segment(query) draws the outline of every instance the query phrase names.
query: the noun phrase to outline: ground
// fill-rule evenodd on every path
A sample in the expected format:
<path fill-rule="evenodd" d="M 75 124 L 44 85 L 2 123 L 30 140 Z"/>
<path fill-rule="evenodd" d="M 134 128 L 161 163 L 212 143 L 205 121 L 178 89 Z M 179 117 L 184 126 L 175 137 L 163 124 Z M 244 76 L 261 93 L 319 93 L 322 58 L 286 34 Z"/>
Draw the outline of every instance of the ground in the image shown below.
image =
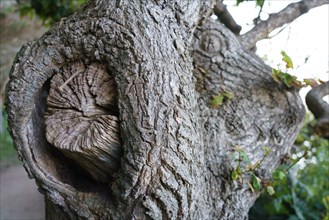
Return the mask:
<path fill-rule="evenodd" d="M 0 177 L 0 220 L 41 220 L 45 219 L 44 208 L 44 203 L 42 194 L 37 191 L 37 187 L 34 181 L 28 178 L 27 174 L 22 166 L 11 166 L 1 172 Z"/>

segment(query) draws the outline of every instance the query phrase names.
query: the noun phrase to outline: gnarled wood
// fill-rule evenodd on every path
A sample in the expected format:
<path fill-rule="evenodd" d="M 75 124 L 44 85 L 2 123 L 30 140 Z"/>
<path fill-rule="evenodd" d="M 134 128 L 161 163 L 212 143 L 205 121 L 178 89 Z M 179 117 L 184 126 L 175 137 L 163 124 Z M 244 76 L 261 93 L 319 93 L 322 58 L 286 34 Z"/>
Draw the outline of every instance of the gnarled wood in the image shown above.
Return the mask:
<path fill-rule="evenodd" d="M 54 207 L 68 218 L 95 219 L 138 219 L 162 217 L 173 219 L 200 218 L 206 210 L 198 204 L 203 201 L 198 196 L 202 191 L 202 185 L 198 183 L 200 174 L 194 159 L 199 152 L 199 140 L 193 121 L 196 116 L 193 91 L 192 62 L 188 40 L 197 24 L 210 10 L 211 1 L 178 1 L 174 2 L 150 1 L 142 3 L 138 1 L 107 1 L 92 1 L 80 12 L 60 22 L 37 41 L 23 46 L 14 63 L 11 73 L 11 80 L 7 88 L 7 108 L 13 138 L 20 155 L 23 160 L 30 175 L 36 179 L 48 202 L 53 204 L 46 207 Z M 62 104 L 53 97 L 57 93 L 65 96 L 66 88 L 79 79 L 86 79 L 79 74 L 72 78 L 76 71 L 71 71 L 81 60 L 87 68 L 91 64 L 105 65 L 107 71 L 114 75 L 117 87 L 120 130 L 123 152 L 120 163 L 121 167 L 113 175 L 112 181 L 106 182 L 107 171 L 97 170 L 92 179 L 82 170 L 81 166 L 90 173 L 94 168 L 94 161 L 82 162 L 74 156 L 76 152 L 70 152 L 69 157 L 65 157 L 62 152 L 67 147 L 56 140 L 57 136 L 64 137 L 66 132 L 59 132 L 55 139 L 51 134 L 54 130 L 49 121 L 63 111 L 54 112 L 54 106 L 65 105 L 79 109 L 82 115 L 85 106 L 81 106 L 80 100 Z M 84 89 L 75 95 L 83 98 L 86 93 Z M 97 109 L 94 103 L 85 110 Z M 63 91 L 51 92 L 56 86 Z M 51 210 L 47 210 L 47 216 L 51 216 Z M 46 127 L 48 131 L 48 141 L 45 133 Z M 47 118 L 46 125 L 44 119 L 45 113 Z M 90 118 L 96 118 L 91 113 Z M 49 106 L 47 110 L 47 96 Z"/>
<path fill-rule="evenodd" d="M 254 55 L 244 49 L 233 34 L 220 24 L 202 18 L 210 12 L 210 1 L 113 1 L 92 1 L 80 12 L 63 20 L 37 41 L 25 45 L 17 56 L 12 69 L 10 82 L 7 88 L 6 104 L 15 145 L 31 177 L 35 178 L 47 201 L 47 219 L 54 219 L 58 216 L 71 219 L 244 219 L 258 193 L 252 193 L 245 182 L 241 184 L 231 180 L 230 173 L 236 164 L 229 158 L 235 145 L 241 145 L 254 163 L 263 156 L 262 146 L 267 145 L 272 151 L 270 157 L 262 165 L 258 175 L 265 178 L 269 175 L 278 161 L 289 149 L 301 123 L 304 111 L 297 92 L 275 83 L 271 77 L 270 68 Z M 225 103 L 218 109 L 210 108 L 209 103 L 212 96 L 223 90 L 234 92 L 234 99 Z"/>
<path fill-rule="evenodd" d="M 119 167 L 122 149 L 119 134 L 118 112 L 116 99 L 117 95 L 114 79 L 107 70 L 105 65 L 101 64 L 85 64 L 79 61 L 62 68 L 51 80 L 49 94 L 47 100 L 47 110 L 45 114 L 46 136 L 48 142 L 59 149 L 68 157 L 74 160 L 77 164 L 85 169 L 92 177 L 101 182 L 105 183 L 109 183 L 112 175 Z"/>

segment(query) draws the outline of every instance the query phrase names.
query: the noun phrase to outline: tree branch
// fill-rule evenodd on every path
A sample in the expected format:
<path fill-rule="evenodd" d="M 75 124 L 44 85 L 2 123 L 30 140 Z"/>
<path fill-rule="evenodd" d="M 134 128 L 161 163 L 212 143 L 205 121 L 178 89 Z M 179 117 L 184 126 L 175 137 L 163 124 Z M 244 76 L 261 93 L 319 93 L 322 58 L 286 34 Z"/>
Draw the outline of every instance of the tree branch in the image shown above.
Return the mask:
<path fill-rule="evenodd" d="M 257 42 L 268 37 L 269 33 L 275 29 L 285 24 L 290 23 L 300 16 L 306 13 L 311 9 L 325 4 L 329 4 L 329 0 L 304 0 L 299 2 L 290 4 L 285 8 L 279 12 L 274 14 L 271 14 L 269 18 L 265 21 L 263 21 L 258 24 L 251 30 L 240 37 L 241 41 L 246 48 L 249 49 L 253 48 Z"/>
<path fill-rule="evenodd" d="M 242 29 L 240 25 L 237 24 L 232 16 L 227 9 L 226 5 L 224 5 L 222 1 L 218 0 L 217 0 L 215 5 L 214 7 L 214 11 L 215 15 L 217 15 L 220 21 L 230 30 L 235 34 L 238 36 L 241 30 Z"/>
<path fill-rule="evenodd" d="M 319 135 L 321 136 L 329 139 L 329 104 L 324 101 L 323 97 L 329 94 L 329 81 L 311 89 L 306 96 L 306 103 L 309 109 L 313 114 L 317 122 L 315 126 L 315 132 Z"/>
<path fill-rule="evenodd" d="M 259 192 L 251 192 L 248 183 L 248 174 L 246 174 L 241 185 L 236 181 L 232 181 L 231 174 L 236 165 L 232 155 L 235 147 L 240 145 L 253 163 L 263 160 L 257 171 L 260 178 L 268 178 L 275 168 L 290 149 L 301 127 L 305 114 L 303 103 L 297 91 L 288 90 L 275 82 L 271 75 L 271 68 L 252 52 L 245 50 L 235 35 L 223 25 L 208 18 L 194 33 L 193 52 L 194 76 L 196 80 L 195 87 L 198 99 L 197 103 L 199 114 L 200 129 L 204 153 L 205 169 L 202 179 L 208 193 L 205 198 L 208 208 L 204 208 L 209 212 L 206 219 L 246 219 L 248 214 L 244 209 L 248 210 L 258 196 Z M 231 99 L 225 101 L 216 108 L 210 104 L 214 97 L 223 92 L 231 92 L 235 96 Z M 271 149 L 271 155 L 264 160 L 263 145 Z M 230 210 L 239 210 L 239 213 L 234 213 Z M 214 203 L 216 208 L 212 208 Z"/>

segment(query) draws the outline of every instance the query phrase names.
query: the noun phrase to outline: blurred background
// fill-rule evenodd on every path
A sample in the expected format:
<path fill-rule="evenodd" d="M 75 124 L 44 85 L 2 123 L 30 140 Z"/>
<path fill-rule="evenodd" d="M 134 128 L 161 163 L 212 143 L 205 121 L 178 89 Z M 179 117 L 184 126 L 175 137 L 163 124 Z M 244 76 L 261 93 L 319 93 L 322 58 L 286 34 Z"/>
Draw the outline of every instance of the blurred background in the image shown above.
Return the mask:
<path fill-rule="evenodd" d="M 0 101 L 1 105 L 0 126 L 0 219 L 5 220 L 17 219 L 22 220 L 38 220 L 44 219 L 44 207 L 42 194 L 38 193 L 34 181 L 29 179 L 20 162 L 7 129 L 7 118 L 3 103 L 6 84 L 9 78 L 9 72 L 16 54 L 23 44 L 38 38 L 49 29 L 54 22 L 59 21 L 61 17 L 71 15 L 85 0 L 0 0 Z M 266 219 L 313 220 L 329 220 L 329 154 L 328 150 L 329 142 L 315 134 L 313 128 L 315 123 L 312 115 L 308 112 L 304 125 L 296 141 L 291 154 L 277 170 L 272 183 L 275 193 L 271 195 L 264 191 L 251 210 L 249 218 L 253 220 Z M 282 62 L 280 52 L 282 50 L 286 51 L 292 59 L 296 67 L 290 73 L 300 78 L 313 78 L 329 81 L 328 61 L 329 53 L 328 39 L 329 31 L 329 7 L 325 5 L 310 11 L 290 24 L 276 30 L 272 33 L 270 38 L 259 42 L 257 46 L 257 54 L 275 69 Z M 251 1 L 245 1 L 238 5 L 236 0 L 226 0 L 224 3 L 242 29 L 241 34 L 251 29 L 253 25 L 253 19 L 258 16 L 260 6 Z M 283 1 L 265 0 L 260 18 L 266 19 L 270 13 L 278 12 L 290 3 L 295 1 Z M 310 88 L 303 88 L 300 93 L 303 99 Z M 329 102 L 329 97 L 325 96 L 324 100 Z M 315 25 L 321 22 L 321 26 Z"/>
<path fill-rule="evenodd" d="M 24 43 L 29 42 L 42 36 L 51 26 L 54 22 L 58 21 L 61 17 L 70 15 L 78 6 L 85 2 L 85 0 L 81 1 L 73 0 L 26 0 L 0 0 L 0 101 L 1 105 L 0 120 L 0 220 L 41 220 L 45 219 L 44 205 L 43 196 L 38 191 L 34 180 L 29 179 L 18 157 L 7 129 L 7 117 L 4 108 L 4 100 L 5 86 L 9 79 L 9 72 L 16 54 L 20 49 Z"/>

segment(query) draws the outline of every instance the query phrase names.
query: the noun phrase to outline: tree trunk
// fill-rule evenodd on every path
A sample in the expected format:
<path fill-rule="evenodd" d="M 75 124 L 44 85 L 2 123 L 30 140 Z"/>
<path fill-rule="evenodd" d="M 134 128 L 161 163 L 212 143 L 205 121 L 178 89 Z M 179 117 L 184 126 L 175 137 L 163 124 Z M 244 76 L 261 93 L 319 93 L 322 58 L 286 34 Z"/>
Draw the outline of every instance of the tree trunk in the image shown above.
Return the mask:
<path fill-rule="evenodd" d="M 248 183 L 251 175 L 245 174 L 237 181 L 230 177 L 237 164 L 232 157 L 238 144 L 248 156 L 254 165 L 264 156 L 263 145 L 272 150 L 255 172 L 262 179 L 269 178 L 274 168 L 289 150 L 297 134 L 304 116 L 304 108 L 297 91 L 276 83 L 271 76 L 271 69 L 252 53 L 244 49 L 235 36 L 221 24 L 205 18 L 211 10 L 210 1 L 195 0 L 170 2 L 162 1 L 114 1 L 98 0 L 90 3 L 74 15 L 64 19 L 38 40 L 24 45 L 14 61 L 7 90 L 6 103 L 11 133 L 20 158 L 31 178 L 35 178 L 40 190 L 45 194 L 47 219 L 246 219 L 248 211 L 259 194 L 258 190 L 252 192 Z M 210 100 L 221 92 L 232 92 L 234 97 L 216 108 L 210 105 Z"/>

